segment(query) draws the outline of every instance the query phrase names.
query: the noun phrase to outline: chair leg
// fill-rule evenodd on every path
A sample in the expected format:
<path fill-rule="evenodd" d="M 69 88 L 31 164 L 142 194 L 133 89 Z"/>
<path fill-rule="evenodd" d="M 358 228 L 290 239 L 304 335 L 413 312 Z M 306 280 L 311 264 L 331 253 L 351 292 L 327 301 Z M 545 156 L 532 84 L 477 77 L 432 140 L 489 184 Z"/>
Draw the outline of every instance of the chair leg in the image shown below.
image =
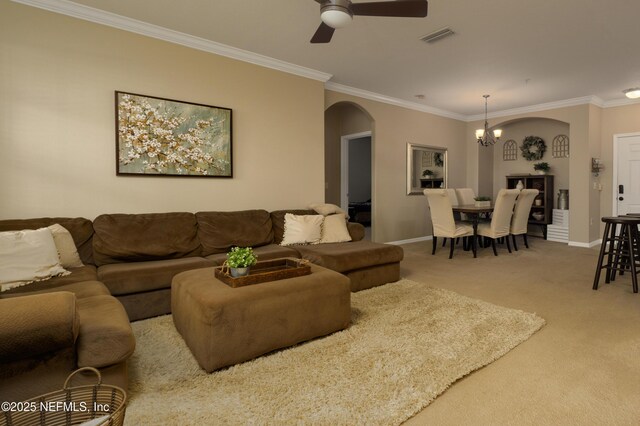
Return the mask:
<path fill-rule="evenodd" d="M 432 255 L 436 255 L 435 254 L 437 243 L 437 237 L 435 236 L 433 236 L 432 241 Z"/>
<path fill-rule="evenodd" d="M 529 248 L 528 243 L 527 236 L 526 232 L 524 235 L 523 233 L 523 238 L 525 246 L 528 249 Z"/>
<path fill-rule="evenodd" d="M 453 255 L 454 248 L 455 244 L 455 238 L 451 238 L 450 241 L 450 250 L 449 259 L 452 259 Z"/>
<path fill-rule="evenodd" d="M 632 277 L 632 285 L 634 293 L 638 293 L 637 273 L 636 264 L 636 260 L 637 254 L 635 253 L 635 249 L 634 245 L 638 238 L 637 233 L 637 229 L 635 225 L 630 225 L 632 226 L 628 226 L 628 240 L 629 250 L 630 266 L 630 270 Z"/>
<path fill-rule="evenodd" d="M 608 237 L 609 232 L 611 224 L 609 222 L 605 222 L 604 236 L 602 242 L 598 260 L 596 272 L 594 281 L 592 289 L 597 290 L 598 288 L 601 271 L 603 267 L 602 263 L 603 263 Z"/>
<path fill-rule="evenodd" d="M 617 226 L 617 224 L 613 223 L 615 224 L 611 224 L 610 234 L 612 237 L 608 239 L 609 243 L 609 249 L 607 257 L 607 265 L 612 267 L 613 263 L 613 259 L 614 251 L 616 248 L 615 242 L 615 238 Z M 611 283 L 611 268 L 607 268 L 605 275 L 605 283 Z"/>
<path fill-rule="evenodd" d="M 510 244 L 510 241 L 508 237 L 509 236 L 505 237 L 506 241 L 507 248 L 509 253 L 513 253 L 512 252 Z"/>
<path fill-rule="evenodd" d="M 491 239 L 491 242 L 493 250 L 495 256 L 498 256 L 496 247 L 496 243 L 495 239 Z"/>
<path fill-rule="evenodd" d="M 446 238 L 443 238 L 443 242 L 442 247 L 445 247 L 446 245 Z"/>
<path fill-rule="evenodd" d="M 512 235 L 512 240 L 515 251 L 519 251 L 518 250 L 516 239 L 516 236 L 512 234 L 511 237 Z"/>

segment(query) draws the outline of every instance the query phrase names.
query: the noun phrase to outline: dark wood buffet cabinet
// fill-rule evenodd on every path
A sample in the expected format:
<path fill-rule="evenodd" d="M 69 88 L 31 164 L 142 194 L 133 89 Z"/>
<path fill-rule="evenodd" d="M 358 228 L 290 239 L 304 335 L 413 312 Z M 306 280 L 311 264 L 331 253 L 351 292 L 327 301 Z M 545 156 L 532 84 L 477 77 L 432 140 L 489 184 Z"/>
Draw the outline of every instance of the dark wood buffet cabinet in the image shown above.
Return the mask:
<path fill-rule="evenodd" d="M 554 199 L 554 175 L 537 175 L 523 174 L 521 175 L 512 175 L 506 176 L 506 181 L 507 189 L 515 189 L 519 181 L 523 181 L 524 189 L 539 189 L 539 195 L 535 198 L 541 200 L 541 205 L 537 206 L 535 202 L 532 207 L 528 224 L 540 225 L 542 229 L 544 238 L 546 239 L 547 230 L 546 226 L 552 223 L 552 214 Z M 541 213 L 542 217 L 539 220 L 534 217 L 534 213 Z"/>

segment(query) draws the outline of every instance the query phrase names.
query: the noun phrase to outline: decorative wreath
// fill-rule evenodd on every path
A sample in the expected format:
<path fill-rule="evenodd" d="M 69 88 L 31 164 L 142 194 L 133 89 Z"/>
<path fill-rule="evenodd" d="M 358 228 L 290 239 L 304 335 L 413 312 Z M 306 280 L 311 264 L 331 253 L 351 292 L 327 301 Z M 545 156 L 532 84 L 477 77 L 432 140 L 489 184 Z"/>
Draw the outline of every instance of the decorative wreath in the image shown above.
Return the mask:
<path fill-rule="evenodd" d="M 444 163 L 443 154 L 441 153 L 434 153 L 434 165 L 438 167 L 443 167 Z"/>
<path fill-rule="evenodd" d="M 523 157 L 528 161 L 534 161 L 542 159 L 543 155 L 546 150 L 546 146 L 544 141 L 542 138 L 535 136 L 528 136 L 524 138 L 521 148 L 520 148 Z"/>

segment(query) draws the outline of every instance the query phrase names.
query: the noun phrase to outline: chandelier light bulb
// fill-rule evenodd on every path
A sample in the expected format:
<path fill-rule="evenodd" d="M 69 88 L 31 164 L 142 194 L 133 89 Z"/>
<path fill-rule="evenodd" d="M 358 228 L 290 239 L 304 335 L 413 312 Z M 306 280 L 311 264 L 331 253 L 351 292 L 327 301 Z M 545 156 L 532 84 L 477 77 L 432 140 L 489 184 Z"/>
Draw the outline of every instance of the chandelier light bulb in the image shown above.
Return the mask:
<path fill-rule="evenodd" d="M 489 133 L 488 116 L 487 101 L 490 95 L 483 95 L 485 102 L 485 116 L 484 129 L 478 129 L 475 133 L 477 141 L 481 146 L 489 146 L 495 144 L 497 140 L 499 140 L 502 134 L 502 129 L 496 129 Z"/>

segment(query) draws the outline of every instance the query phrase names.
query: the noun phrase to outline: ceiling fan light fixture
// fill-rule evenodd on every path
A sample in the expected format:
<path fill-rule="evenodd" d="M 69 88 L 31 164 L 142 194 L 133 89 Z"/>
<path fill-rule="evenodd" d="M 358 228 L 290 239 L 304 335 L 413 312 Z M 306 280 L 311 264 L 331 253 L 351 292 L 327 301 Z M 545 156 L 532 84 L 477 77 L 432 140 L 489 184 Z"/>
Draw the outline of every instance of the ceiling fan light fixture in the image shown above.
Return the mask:
<path fill-rule="evenodd" d="M 627 98 L 631 99 L 635 99 L 640 98 L 640 88 L 635 87 L 637 88 L 632 88 L 624 90 L 623 91 L 623 92 Z"/>
<path fill-rule="evenodd" d="M 321 20 L 327 25 L 331 27 L 336 29 L 345 27 L 349 25 L 352 21 L 352 16 L 349 11 L 342 8 L 336 7 L 332 7 L 322 11 L 321 16 Z"/>

